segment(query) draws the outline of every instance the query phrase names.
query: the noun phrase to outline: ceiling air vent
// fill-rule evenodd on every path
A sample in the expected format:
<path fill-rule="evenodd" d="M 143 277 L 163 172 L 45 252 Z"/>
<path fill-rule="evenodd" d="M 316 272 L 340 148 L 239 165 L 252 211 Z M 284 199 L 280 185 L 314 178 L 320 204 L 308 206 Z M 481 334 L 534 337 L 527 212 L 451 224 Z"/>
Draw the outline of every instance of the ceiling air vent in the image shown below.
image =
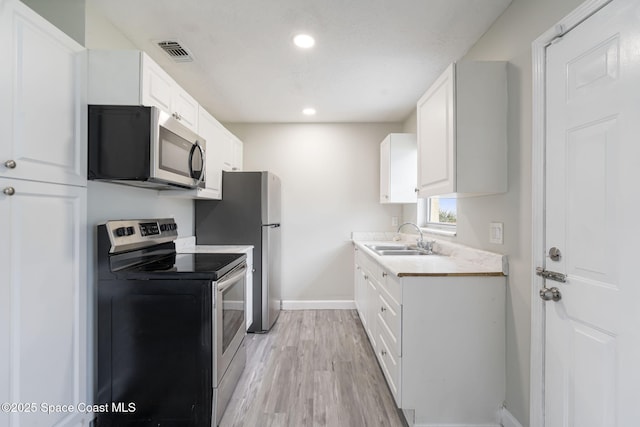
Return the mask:
<path fill-rule="evenodd" d="M 175 62 L 189 62 L 193 61 L 193 58 L 186 48 L 185 48 L 177 41 L 158 41 L 158 46 L 164 50 Z"/>

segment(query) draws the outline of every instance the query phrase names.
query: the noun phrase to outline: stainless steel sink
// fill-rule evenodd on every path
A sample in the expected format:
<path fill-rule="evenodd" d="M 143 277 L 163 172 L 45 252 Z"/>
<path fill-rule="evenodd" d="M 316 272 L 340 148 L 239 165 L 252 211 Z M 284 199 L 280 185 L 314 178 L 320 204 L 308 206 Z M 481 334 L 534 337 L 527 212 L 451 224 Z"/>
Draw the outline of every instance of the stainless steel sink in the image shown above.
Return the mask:
<path fill-rule="evenodd" d="M 427 251 L 419 249 L 404 249 L 400 250 L 383 250 L 375 251 L 380 255 L 384 255 L 382 256 L 391 255 L 430 255 Z"/>
<path fill-rule="evenodd" d="M 401 245 L 403 244 L 393 245 L 388 244 L 386 245 L 364 245 L 371 249 L 379 255 L 384 256 L 389 256 L 393 255 L 397 256 L 402 255 L 408 255 L 412 256 L 421 255 L 432 255 L 427 251 L 415 246 Z"/>
<path fill-rule="evenodd" d="M 392 250 L 406 250 L 411 249 L 409 246 L 400 244 L 396 245 L 392 245 L 386 244 L 388 245 L 364 245 L 371 249 L 375 251 Z"/>

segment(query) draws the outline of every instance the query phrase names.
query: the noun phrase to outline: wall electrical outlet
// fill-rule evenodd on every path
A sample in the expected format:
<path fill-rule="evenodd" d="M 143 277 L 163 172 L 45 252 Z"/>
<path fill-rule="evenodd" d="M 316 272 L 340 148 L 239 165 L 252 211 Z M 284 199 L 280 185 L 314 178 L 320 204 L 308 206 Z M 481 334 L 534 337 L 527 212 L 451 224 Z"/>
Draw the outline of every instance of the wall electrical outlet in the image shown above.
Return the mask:
<path fill-rule="evenodd" d="M 397 227 L 398 225 L 398 217 L 396 216 L 392 216 L 391 221 L 391 225 Z"/>
<path fill-rule="evenodd" d="M 499 244 L 504 244 L 503 229 L 503 222 L 491 222 L 489 232 L 489 239 L 490 243 Z"/>

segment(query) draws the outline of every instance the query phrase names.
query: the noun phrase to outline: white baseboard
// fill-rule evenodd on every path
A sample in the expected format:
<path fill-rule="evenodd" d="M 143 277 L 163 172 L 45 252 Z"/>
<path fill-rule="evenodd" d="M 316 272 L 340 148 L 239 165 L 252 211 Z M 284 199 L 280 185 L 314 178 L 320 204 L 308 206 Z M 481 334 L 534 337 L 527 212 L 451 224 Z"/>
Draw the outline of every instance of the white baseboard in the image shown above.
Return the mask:
<path fill-rule="evenodd" d="M 500 424 L 414 424 L 413 427 L 500 427 Z"/>
<path fill-rule="evenodd" d="M 502 408 L 501 412 L 501 416 L 502 426 L 505 427 L 523 427 L 520 423 L 506 408 Z"/>
<path fill-rule="evenodd" d="M 355 304 L 353 300 L 282 300 L 282 308 L 285 310 L 303 310 L 326 309 L 355 309 Z"/>

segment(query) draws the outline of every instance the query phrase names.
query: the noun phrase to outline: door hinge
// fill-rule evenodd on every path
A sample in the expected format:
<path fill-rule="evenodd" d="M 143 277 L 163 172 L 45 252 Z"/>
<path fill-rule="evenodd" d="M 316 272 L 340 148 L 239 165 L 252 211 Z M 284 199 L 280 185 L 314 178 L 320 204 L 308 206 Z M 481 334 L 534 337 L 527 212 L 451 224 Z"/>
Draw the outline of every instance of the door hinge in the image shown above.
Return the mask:
<path fill-rule="evenodd" d="M 564 26 L 560 24 L 557 24 L 555 28 L 556 32 L 556 36 L 550 41 L 549 45 L 555 44 L 563 39 L 564 36 L 566 32 Z"/>

